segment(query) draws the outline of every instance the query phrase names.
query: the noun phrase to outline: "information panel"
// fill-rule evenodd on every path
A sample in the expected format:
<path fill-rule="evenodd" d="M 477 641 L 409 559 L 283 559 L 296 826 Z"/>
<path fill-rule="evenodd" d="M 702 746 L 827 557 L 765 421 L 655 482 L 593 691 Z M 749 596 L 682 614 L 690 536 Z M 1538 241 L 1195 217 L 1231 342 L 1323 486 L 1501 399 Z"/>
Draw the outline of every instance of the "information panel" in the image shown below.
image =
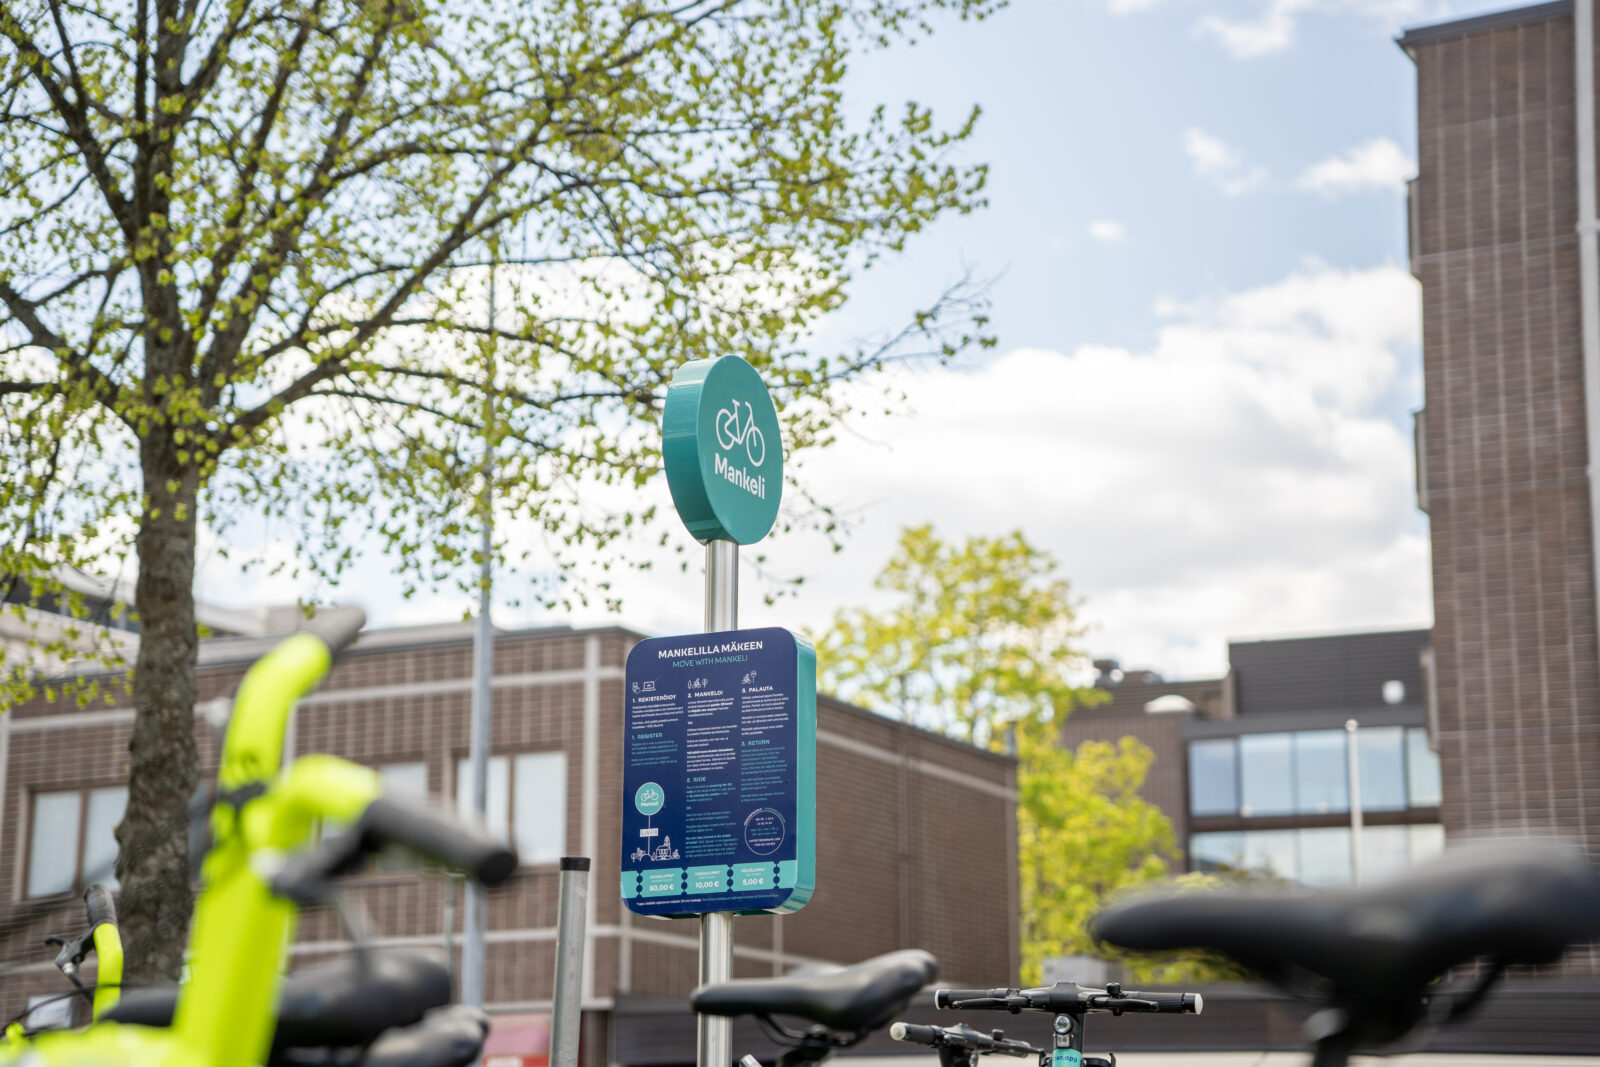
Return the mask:
<path fill-rule="evenodd" d="M 816 700 L 814 651 L 805 640 L 782 628 L 760 628 L 644 640 L 634 647 L 626 664 L 621 893 L 630 911 L 667 918 L 714 912 L 792 912 L 804 906 L 814 889 Z"/>

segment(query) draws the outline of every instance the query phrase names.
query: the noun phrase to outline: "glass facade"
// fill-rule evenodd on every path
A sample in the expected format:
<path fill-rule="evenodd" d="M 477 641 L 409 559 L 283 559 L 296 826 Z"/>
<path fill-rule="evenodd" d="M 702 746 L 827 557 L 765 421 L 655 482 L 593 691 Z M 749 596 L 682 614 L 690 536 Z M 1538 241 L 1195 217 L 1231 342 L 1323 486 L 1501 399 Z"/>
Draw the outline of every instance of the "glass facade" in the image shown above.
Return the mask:
<path fill-rule="evenodd" d="M 1304 731 L 1252 734 L 1192 741 L 1188 744 L 1190 816 L 1235 815 L 1250 817 L 1349 812 L 1347 732 L 1341 728 Z M 1364 811 L 1397 811 L 1409 808 L 1436 807 L 1441 802 L 1438 756 L 1430 750 L 1422 727 L 1366 727 L 1357 732 L 1362 807 Z"/>
<path fill-rule="evenodd" d="M 1189 744 L 1190 818 L 1233 816 L 1245 818 L 1348 815 L 1351 801 L 1348 762 L 1349 733 L 1340 727 L 1192 740 Z M 1249 872 L 1258 877 L 1317 886 L 1350 885 L 1356 868 L 1349 826 L 1233 830 L 1193 833 L 1189 841 L 1190 867 L 1195 870 Z M 1415 726 L 1364 727 L 1356 732 L 1362 810 L 1380 812 L 1437 807 L 1441 801 L 1438 757 L 1428 748 L 1425 730 Z M 1362 881 L 1379 880 L 1443 849 L 1443 826 L 1430 824 L 1364 826 L 1361 842 Z"/>
<path fill-rule="evenodd" d="M 1325 827 L 1299 830 L 1300 862 L 1297 881 L 1314 886 L 1338 886 L 1351 884 L 1353 876 L 1353 856 L 1351 848 L 1351 830 L 1347 827 Z"/>
<path fill-rule="evenodd" d="M 1441 802 L 1441 782 L 1438 756 L 1429 749 L 1425 729 L 1407 729 L 1407 779 L 1409 804 L 1413 807 L 1425 807 L 1438 806 Z"/>
<path fill-rule="evenodd" d="M 1233 814 L 1239 808 L 1237 748 L 1232 738 L 1193 741 L 1189 746 L 1189 769 L 1190 813 L 1196 815 Z"/>
<path fill-rule="evenodd" d="M 1407 805 L 1405 728 L 1395 727 L 1363 728 L 1357 732 L 1362 810 L 1367 811 L 1382 811 L 1403 810 Z"/>
<path fill-rule="evenodd" d="M 1205 872 L 1244 873 L 1268 880 L 1289 881 L 1316 886 L 1342 886 L 1351 884 L 1354 867 L 1351 830 L 1347 827 L 1310 828 L 1192 833 L 1189 840 L 1189 862 L 1191 869 Z M 1438 853 L 1444 845 L 1443 827 L 1438 824 L 1367 826 L 1362 830 L 1362 876 L 1364 884 L 1382 879 Z"/>
<path fill-rule="evenodd" d="M 1295 811 L 1292 765 L 1292 735 L 1288 733 L 1246 734 L 1238 738 L 1240 781 L 1240 803 L 1238 814 L 1250 816 L 1285 815 Z"/>
<path fill-rule="evenodd" d="M 1292 733 L 1294 756 L 1294 775 L 1296 794 L 1296 811 L 1300 813 L 1323 814 L 1349 810 L 1349 804 L 1345 730 L 1319 730 Z"/>

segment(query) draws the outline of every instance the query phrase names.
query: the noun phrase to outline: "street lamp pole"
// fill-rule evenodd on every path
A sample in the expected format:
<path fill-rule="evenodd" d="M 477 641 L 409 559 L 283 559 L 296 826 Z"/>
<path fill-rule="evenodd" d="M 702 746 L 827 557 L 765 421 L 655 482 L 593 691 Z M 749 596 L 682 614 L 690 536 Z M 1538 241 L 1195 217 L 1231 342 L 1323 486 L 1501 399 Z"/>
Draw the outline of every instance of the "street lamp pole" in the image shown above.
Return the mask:
<path fill-rule="evenodd" d="M 491 684 L 493 664 L 492 585 L 494 444 L 492 434 L 494 365 L 492 354 L 486 359 L 485 442 L 483 465 L 481 552 L 478 607 L 473 647 L 473 686 L 469 740 L 470 796 L 471 811 L 480 823 L 487 823 L 487 767 L 491 722 Z M 484 1001 L 486 906 L 485 889 L 470 878 L 466 885 L 461 976 L 461 1003 L 481 1007 Z M 489 342 L 491 353 L 494 345 L 496 282 L 495 264 L 491 261 L 488 294 Z"/>
<path fill-rule="evenodd" d="M 1345 723 L 1347 734 L 1347 768 L 1350 809 L 1352 880 L 1353 885 L 1360 885 L 1362 880 L 1362 848 L 1363 818 L 1360 782 L 1358 744 L 1359 724 L 1354 718 Z"/>

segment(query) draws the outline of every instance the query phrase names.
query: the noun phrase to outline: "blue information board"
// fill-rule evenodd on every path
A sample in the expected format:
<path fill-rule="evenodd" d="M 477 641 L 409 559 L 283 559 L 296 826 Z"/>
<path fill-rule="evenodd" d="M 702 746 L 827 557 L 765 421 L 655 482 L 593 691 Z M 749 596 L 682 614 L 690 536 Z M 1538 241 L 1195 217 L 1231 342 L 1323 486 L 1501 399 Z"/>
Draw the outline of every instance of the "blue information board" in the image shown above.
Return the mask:
<path fill-rule="evenodd" d="M 626 664 L 621 893 L 630 911 L 667 918 L 714 912 L 795 912 L 809 900 L 814 886 L 816 701 L 814 652 L 807 642 L 782 628 L 762 628 L 644 640 L 632 649 Z"/>

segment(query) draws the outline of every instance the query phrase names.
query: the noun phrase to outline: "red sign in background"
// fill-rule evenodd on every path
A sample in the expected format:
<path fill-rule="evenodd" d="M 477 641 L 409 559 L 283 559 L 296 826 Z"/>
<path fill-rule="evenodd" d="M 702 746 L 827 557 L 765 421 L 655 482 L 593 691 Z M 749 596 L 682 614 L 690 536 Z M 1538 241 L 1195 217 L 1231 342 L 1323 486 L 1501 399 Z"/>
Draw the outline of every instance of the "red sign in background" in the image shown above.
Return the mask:
<path fill-rule="evenodd" d="M 548 1067 L 551 1030 L 551 1017 L 547 1014 L 518 1014 L 492 1017 L 491 1028 L 485 1043 L 481 1067 Z"/>

